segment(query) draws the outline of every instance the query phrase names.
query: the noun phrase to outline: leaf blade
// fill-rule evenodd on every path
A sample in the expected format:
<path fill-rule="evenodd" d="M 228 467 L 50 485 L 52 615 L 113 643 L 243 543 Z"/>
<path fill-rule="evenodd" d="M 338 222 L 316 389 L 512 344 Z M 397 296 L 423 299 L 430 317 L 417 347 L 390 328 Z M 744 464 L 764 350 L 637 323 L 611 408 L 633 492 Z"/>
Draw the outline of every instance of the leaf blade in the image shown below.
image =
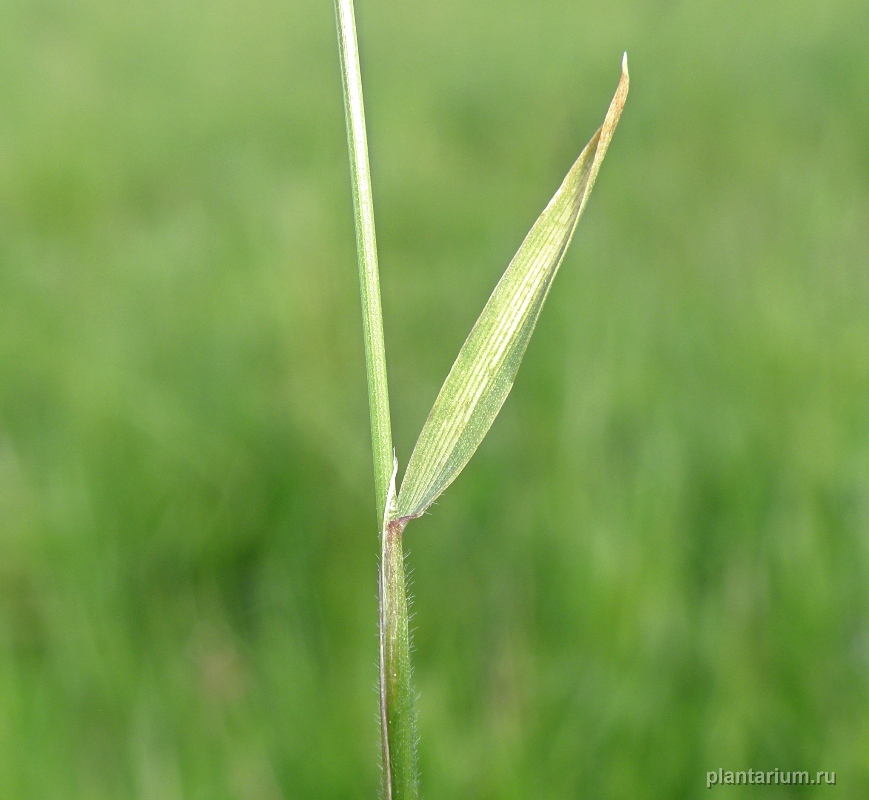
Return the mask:
<path fill-rule="evenodd" d="M 629 82 L 626 53 L 619 83 L 603 124 L 583 150 L 554 196 L 535 223 L 499 281 L 461 349 L 437 397 L 415 446 L 396 503 L 395 518 L 408 519 L 420 516 L 460 473 L 482 441 L 507 397 L 545 300 L 583 211 L 625 103 Z"/>

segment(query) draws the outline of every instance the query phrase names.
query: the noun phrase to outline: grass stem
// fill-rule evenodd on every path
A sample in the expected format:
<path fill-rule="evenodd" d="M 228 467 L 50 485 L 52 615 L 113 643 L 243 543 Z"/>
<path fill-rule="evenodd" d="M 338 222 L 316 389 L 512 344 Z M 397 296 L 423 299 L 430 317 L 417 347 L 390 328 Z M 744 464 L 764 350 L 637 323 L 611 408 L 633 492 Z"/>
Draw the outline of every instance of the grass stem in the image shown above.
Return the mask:
<path fill-rule="evenodd" d="M 414 800 L 417 796 L 416 740 L 412 689 L 410 683 L 410 650 L 402 536 L 404 524 L 393 519 L 395 470 L 392 443 L 383 329 L 370 173 L 353 0 L 335 0 L 350 159 L 363 319 L 378 519 L 381 523 L 381 556 L 379 585 L 381 738 L 384 800 Z"/>
<path fill-rule="evenodd" d="M 363 317 L 363 328 L 368 386 L 378 522 L 383 520 L 393 463 L 393 453 L 384 340 L 372 195 L 363 99 L 353 0 L 335 0 L 349 150 Z"/>

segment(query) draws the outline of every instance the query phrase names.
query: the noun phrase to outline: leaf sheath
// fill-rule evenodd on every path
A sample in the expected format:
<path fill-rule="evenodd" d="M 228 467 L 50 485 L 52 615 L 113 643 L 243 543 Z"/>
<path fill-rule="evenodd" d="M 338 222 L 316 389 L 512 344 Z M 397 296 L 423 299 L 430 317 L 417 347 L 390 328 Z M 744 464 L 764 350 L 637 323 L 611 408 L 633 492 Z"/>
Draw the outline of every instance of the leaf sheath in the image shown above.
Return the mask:
<path fill-rule="evenodd" d="M 410 644 L 402 536 L 405 523 L 393 521 L 384 525 L 379 586 L 380 608 L 380 679 L 383 780 L 385 800 L 417 800 L 416 732 L 413 689 L 411 685 Z"/>

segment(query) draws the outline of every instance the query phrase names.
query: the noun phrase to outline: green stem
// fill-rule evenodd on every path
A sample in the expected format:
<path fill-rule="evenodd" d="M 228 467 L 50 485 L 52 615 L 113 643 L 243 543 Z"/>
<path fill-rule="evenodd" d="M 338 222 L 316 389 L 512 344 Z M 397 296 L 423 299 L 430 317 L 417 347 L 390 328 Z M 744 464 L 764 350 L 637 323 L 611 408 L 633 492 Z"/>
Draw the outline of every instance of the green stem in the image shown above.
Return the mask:
<path fill-rule="evenodd" d="M 418 797 L 416 751 L 416 735 L 410 662 L 410 646 L 402 536 L 405 522 L 392 521 L 384 527 L 380 581 L 380 624 L 381 712 L 382 746 L 384 793 L 385 800 L 414 800 Z"/>
<path fill-rule="evenodd" d="M 416 737 L 410 671 L 408 616 L 402 543 L 404 522 L 394 521 L 394 458 L 392 446 L 385 353 L 370 175 L 353 0 L 335 0 L 352 180 L 372 436 L 377 512 L 382 528 L 379 592 L 381 733 L 384 800 L 417 800 Z"/>
<path fill-rule="evenodd" d="M 371 185 L 362 90 L 353 4 L 352 0 L 335 0 L 349 150 L 363 316 L 363 326 L 367 373 L 374 464 L 377 516 L 379 522 L 383 520 L 393 463 L 393 455 L 385 351 Z"/>

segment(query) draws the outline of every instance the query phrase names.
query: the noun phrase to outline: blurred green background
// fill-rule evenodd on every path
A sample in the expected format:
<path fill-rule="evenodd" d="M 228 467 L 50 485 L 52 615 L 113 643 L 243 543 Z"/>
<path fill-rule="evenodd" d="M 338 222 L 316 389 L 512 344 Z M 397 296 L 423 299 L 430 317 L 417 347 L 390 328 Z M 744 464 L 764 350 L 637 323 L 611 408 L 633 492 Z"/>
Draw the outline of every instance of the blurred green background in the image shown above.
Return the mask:
<path fill-rule="evenodd" d="M 596 189 L 504 411 L 466 471 L 426 518 L 409 527 L 423 796 L 433 799 L 692 798 L 706 796 L 707 769 L 836 770 L 838 798 L 869 798 L 869 5 L 863 0 L 644 2 L 358 0 L 396 444 L 402 466 L 452 360 L 498 276 L 607 109 L 625 49 L 631 58 L 632 93 Z M 376 528 L 347 157 L 332 3 L 327 0 L 0 0 L 0 797 L 103 800 L 375 798 L 379 786 L 376 680 Z M 787 786 L 713 791 L 784 799 Z"/>

